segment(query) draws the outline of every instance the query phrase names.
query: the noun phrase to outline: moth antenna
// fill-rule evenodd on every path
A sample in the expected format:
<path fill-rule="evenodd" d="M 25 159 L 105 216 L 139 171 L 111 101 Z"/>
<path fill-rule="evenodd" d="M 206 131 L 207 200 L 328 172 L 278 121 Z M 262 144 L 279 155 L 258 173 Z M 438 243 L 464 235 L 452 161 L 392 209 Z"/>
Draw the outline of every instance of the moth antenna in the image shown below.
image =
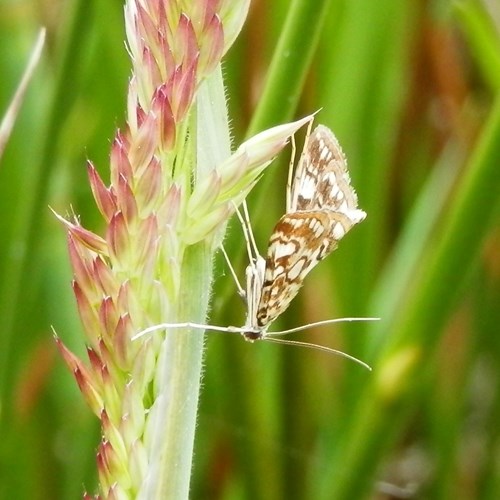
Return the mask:
<path fill-rule="evenodd" d="M 357 358 L 342 351 L 338 350 L 328 347 L 310 343 L 291 340 L 279 339 L 269 337 L 265 336 L 262 340 L 279 344 L 290 345 L 314 349 L 331 354 L 340 356 L 355 362 L 370 371 L 373 369 L 368 364 Z"/>
<path fill-rule="evenodd" d="M 326 320 L 319 321 L 293 328 L 285 330 L 273 332 L 268 332 L 265 337 L 284 335 L 297 332 L 306 330 L 308 329 L 326 325 L 343 322 L 376 321 L 380 321 L 380 318 L 372 317 L 348 317 L 344 318 L 338 318 Z"/>

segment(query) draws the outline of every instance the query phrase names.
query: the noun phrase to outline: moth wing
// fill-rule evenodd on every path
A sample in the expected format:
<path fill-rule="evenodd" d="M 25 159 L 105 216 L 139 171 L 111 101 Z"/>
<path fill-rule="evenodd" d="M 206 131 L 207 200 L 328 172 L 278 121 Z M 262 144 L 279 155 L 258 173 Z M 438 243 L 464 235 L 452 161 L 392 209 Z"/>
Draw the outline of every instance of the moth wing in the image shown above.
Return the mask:
<path fill-rule="evenodd" d="M 338 243 L 357 222 L 364 217 L 364 212 L 356 210 L 349 214 L 327 210 L 305 211 L 285 214 L 278 222 L 275 227 L 268 246 L 262 291 L 256 313 L 257 324 L 261 327 L 266 327 L 287 309 L 290 303 L 297 294 L 301 287 L 307 274 L 323 259 L 337 248 Z"/>
<path fill-rule="evenodd" d="M 288 212 L 305 211 L 313 211 L 325 209 L 334 211 L 347 212 L 357 209 L 358 203 L 357 196 L 352 186 L 347 166 L 347 161 L 338 141 L 331 130 L 326 126 L 318 125 L 313 131 L 307 140 L 295 173 L 291 193 L 291 206 L 286 208 Z"/>
<path fill-rule="evenodd" d="M 278 222 L 275 227 L 270 240 L 267 253 L 263 287 L 257 311 L 257 323 L 262 327 L 268 325 L 284 312 L 298 292 L 303 283 L 305 277 L 315 265 L 334 249 L 331 238 L 331 227 L 330 214 L 325 211 L 311 212 L 286 213 Z"/>

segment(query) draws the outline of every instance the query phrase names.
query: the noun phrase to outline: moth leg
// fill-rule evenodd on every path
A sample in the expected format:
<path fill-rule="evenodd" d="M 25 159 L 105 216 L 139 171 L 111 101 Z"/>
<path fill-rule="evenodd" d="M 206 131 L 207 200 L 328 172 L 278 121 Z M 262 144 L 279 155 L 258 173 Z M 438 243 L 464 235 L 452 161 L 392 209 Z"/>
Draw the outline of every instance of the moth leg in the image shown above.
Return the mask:
<path fill-rule="evenodd" d="M 247 205 L 245 199 L 242 203 L 242 207 L 243 215 L 238 208 L 236 209 L 236 213 L 240 221 L 246 243 L 248 256 L 250 263 L 254 263 L 260 256 L 256 243 L 253 232 L 251 224 Z"/>
<path fill-rule="evenodd" d="M 238 290 L 238 294 L 242 299 L 246 301 L 246 294 L 239 281 L 236 273 L 233 267 L 226 251 L 223 244 L 221 244 L 220 249 L 224 257 L 231 274 Z"/>

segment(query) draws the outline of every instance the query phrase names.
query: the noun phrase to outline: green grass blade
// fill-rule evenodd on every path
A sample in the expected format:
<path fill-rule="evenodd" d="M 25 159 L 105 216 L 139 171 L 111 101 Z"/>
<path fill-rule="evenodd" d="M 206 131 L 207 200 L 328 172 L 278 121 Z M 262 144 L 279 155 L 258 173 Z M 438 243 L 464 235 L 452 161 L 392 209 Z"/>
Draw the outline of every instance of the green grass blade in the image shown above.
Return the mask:
<path fill-rule="evenodd" d="M 411 393 L 419 384 L 426 365 L 432 358 L 440 337 L 439 333 L 457 299 L 467 273 L 475 263 L 485 238 L 490 230 L 492 216 L 498 213 L 498 195 L 500 191 L 500 178 L 498 174 L 498 159 L 500 155 L 500 98 L 498 98 L 483 131 L 481 138 L 457 189 L 455 197 L 443 224 L 440 237 L 427 259 L 413 293 L 405 307 L 401 307 L 398 316 L 391 326 L 386 324 L 386 331 L 393 331 L 393 337 L 374 369 L 374 376 L 369 382 L 359 401 L 353 424 L 343 439 L 342 458 L 335 473 L 325 480 L 323 492 L 328 492 L 328 498 L 342 499 L 359 498 L 368 490 L 383 452 L 392 441 L 396 431 L 402 425 L 412 406 Z M 348 474 L 355 469 L 356 476 Z M 359 476 L 364 477 L 364 481 L 359 481 Z"/>

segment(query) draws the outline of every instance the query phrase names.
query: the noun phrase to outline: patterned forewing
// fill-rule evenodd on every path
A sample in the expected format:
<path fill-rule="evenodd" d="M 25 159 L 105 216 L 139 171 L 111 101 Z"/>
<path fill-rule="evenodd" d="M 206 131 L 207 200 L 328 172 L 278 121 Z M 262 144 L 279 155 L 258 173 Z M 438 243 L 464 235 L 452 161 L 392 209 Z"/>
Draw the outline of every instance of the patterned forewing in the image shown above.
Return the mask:
<path fill-rule="evenodd" d="M 266 327 L 285 311 L 302 286 L 304 278 L 316 264 L 335 248 L 336 242 L 331 236 L 333 231 L 331 214 L 327 211 L 287 213 L 280 219 L 275 227 L 270 240 L 267 254 L 263 285 L 257 312 L 257 323 L 259 327 Z"/>
<path fill-rule="evenodd" d="M 357 208 L 357 196 L 351 185 L 345 156 L 337 140 L 331 131 L 326 126 L 318 125 L 313 131 L 307 140 L 296 170 L 292 186 L 291 199 L 291 206 L 287 208 L 287 212 L 328 209 L 334 211 L 348 212 Z"/>

